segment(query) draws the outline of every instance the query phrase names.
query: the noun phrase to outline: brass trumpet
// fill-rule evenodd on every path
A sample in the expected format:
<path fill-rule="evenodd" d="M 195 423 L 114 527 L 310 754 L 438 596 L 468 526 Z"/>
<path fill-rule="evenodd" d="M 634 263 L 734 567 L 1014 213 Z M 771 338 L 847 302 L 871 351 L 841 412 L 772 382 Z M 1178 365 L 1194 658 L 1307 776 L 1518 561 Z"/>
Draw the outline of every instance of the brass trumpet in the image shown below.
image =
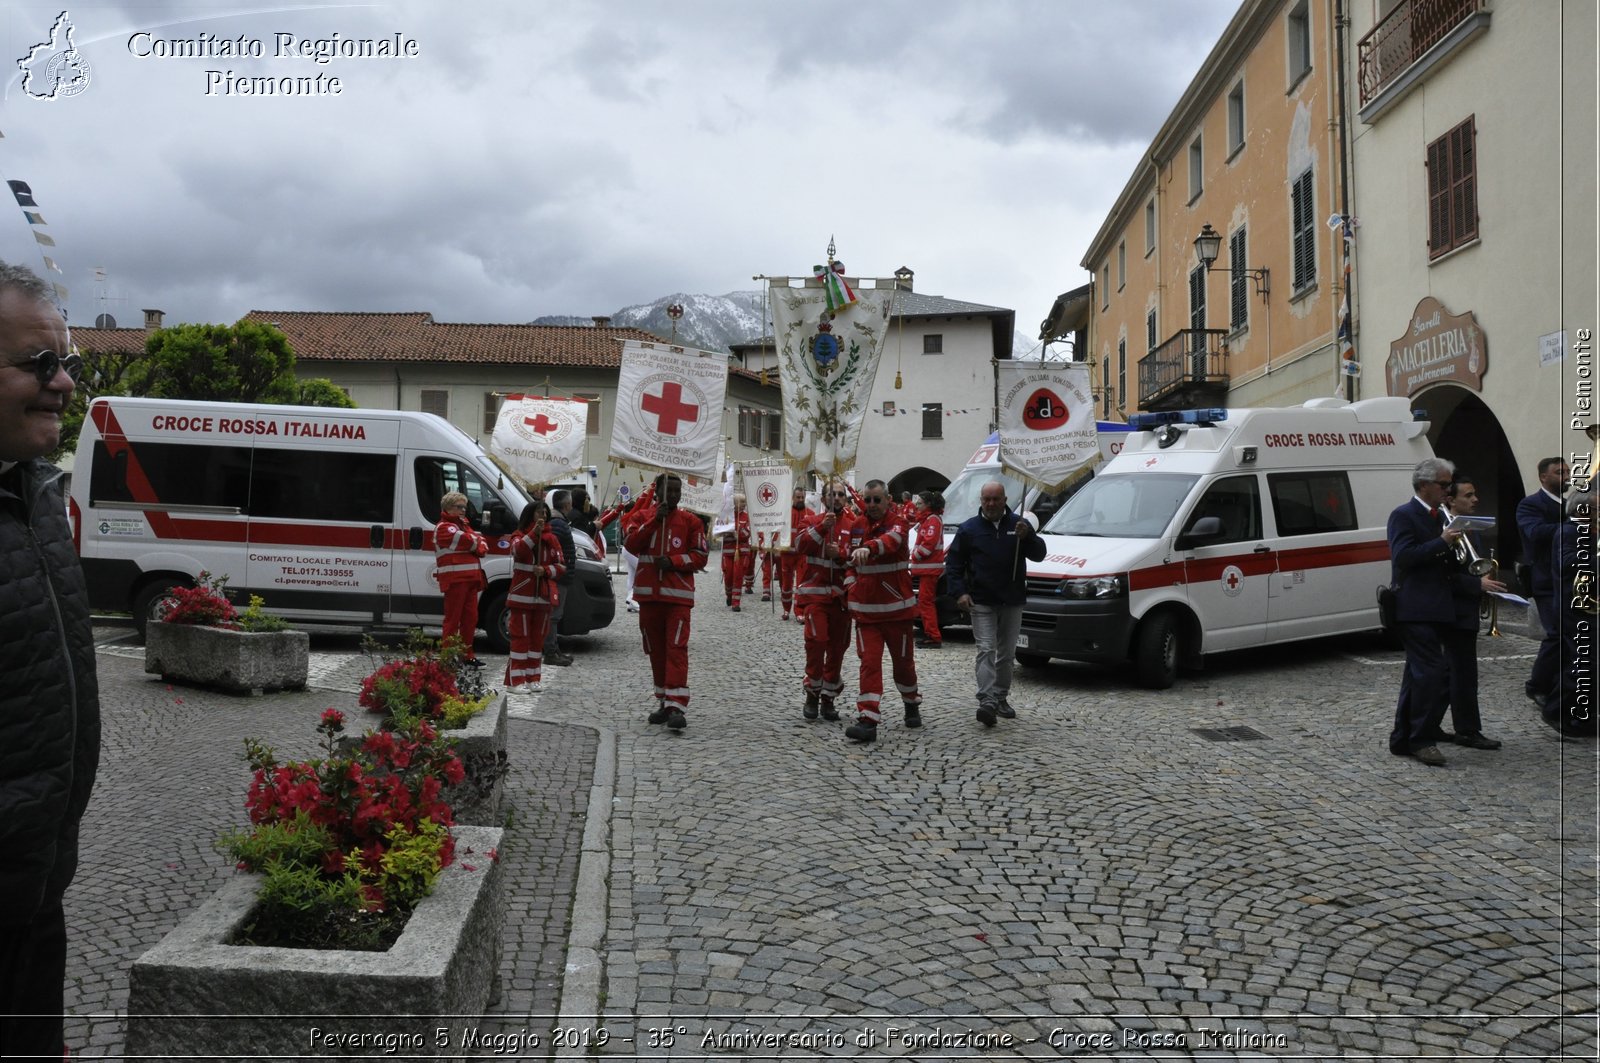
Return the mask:
<path fill-rule="evenodd" d="M 1479 614 L 1480 620 L 1487 620 L 1488 625 L 1487 632 L 1488 637 L 1502 637 L 1497 625 L 1498 607 L 1498 598 L 1493 594 L 1483 594 L 1480 599 L 1480 609 Z M 1498 580 L 1498 565 L 1492 551 L 1487 561 L 1489 567 L 1486 572 L 1490 579 Z"/>
<path fill-rule="evenodd" d="M 1455 545 L 1455 558 L 1471 575 L 1479 577 L 1493 573 L 1498 565 L 1492 558 L 1483 558 L 1478 555 L 1468 535 L 1463 533 Z"/>

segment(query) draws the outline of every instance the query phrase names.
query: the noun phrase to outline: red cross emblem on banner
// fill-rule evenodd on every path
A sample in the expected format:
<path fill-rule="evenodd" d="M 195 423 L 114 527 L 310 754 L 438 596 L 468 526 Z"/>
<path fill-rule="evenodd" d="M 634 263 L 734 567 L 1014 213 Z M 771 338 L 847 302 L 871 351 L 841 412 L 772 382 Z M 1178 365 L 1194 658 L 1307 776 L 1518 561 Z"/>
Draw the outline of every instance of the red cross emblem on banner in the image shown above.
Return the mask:
<path fill-rule="evenodd" d="M 560 427 L 560 423 L 548 419 L 542 412 L 533 418 L 525 418 L 523 422 L 539 435 L 546 435 Z"/>
<path fill-rule="evenodd" d="M 777 492 L 771 483 L 767 482 L 763 482 L 758 489 L 758 499 L 763 505 L 770 506 L 774 504 L 777 499 Z"/>
<path fill-rule="evenodd" d="M 662 384 L 660 394 L 646 392 L 640 400 L 641 409 L 647 413 L 655 414 L 657 418 L 657 430 L 663 435 L 678 435 L 680 421 L 692 424 L 698 421 L 700 409 L 696 403 L 684 401 L 682 385 L 675 381 L 667 381 Z"/>

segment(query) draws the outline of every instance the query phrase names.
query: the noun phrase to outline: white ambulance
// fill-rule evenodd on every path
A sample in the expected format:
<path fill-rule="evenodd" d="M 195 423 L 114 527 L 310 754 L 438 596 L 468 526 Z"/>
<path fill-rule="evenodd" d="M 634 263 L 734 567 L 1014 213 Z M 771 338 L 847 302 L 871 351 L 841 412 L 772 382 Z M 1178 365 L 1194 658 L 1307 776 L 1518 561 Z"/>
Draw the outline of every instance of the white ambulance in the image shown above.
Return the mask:
<path fill-rule="evenodd" d="M 1414 420 L 1405 398 L 1385 397 L 1350 404 L 1340 399 L 1315 399 L 1299 407 L 1189 410 L 1135 415 L 1123 449 L 1042 528 L 1048 554 L 1042 563 L 1030 565 L 1018 660 L 1038 665 L 1052 658 L 1105 663 L 1132 662 L 1139 681 L 1150 688 L 1169 688 L 1181 668 L 1198 668 L 1205 654 L 1379 628 L 1374 588 L 1390 581 L 1387 514 L 1412 495 L 1410 472 L 1431 453 L 1424 421 Z"/>
<path fill-rule="evenodd" d="M 457 490 L 468 498 L 468 518 L 489 540 L 479 622 L 496 652 L 508 649 L 504 602 L 510 574 L 509 538 L 527 498 L 470 437 L 440 417 L 417 412 L 108 397 L 92 401 L 79 438 L 69 505 L 93 609 L 131 611 L 141 631 L 155 604 L 172 585 L 191 585 L 201 571 L 227 578 L 230 595 L 240 604 L 260 594 L 268 612 L 302 621 L 366 626 L 438 625 L 444 601 L 434 578 L 433 529 L 444 493 Z M 583 562 L 563 633 L 579 634 L 609 622 L 615 607 L 605 566 L 591 558 L 592 580 Z"/>

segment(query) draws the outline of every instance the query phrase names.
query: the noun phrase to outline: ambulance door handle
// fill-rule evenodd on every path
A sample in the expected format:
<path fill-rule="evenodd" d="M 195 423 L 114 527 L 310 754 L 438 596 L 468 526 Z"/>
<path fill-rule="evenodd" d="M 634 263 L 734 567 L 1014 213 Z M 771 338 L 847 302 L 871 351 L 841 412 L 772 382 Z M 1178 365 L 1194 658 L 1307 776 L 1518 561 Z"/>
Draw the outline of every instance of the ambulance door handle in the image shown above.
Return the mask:
<path fill-rule="evenodd" d="M 422 548 L 423 540 L 423 529 L 414 526 L 410 528 L 408 533 L 407 548 L 413 550 L 418 550 Z"/>
<path fill-rule="evenodd" d="M 1254 553 L 1265 553 L 1270 552 L 1270 547 L 1265 544 L 1258 544 L 1253 550 Z"/>
<path fill-rule="evenodd" d="M 382 526 L 378 525 L 374 525 L 370 527 L 369 544 L 372 549 L 378 549 L 382 548 L 384 540 L 384 530 Z"/>

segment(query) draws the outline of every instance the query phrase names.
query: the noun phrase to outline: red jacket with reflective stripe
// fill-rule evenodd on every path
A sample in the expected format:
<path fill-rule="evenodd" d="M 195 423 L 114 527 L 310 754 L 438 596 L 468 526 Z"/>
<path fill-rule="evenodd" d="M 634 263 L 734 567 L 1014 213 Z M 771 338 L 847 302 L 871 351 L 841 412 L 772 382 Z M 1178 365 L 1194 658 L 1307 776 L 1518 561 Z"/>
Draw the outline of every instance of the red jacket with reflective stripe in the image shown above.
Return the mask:
<path fill-rule="evenodd" d="M 460 583 L 471 583 L 484 587 L 486 583 L 478 558 L 488 553 L 487 540 L 464 521 L 446 514 L 441 516 L 434 533 L 434 544 L 436 556 L 435 577 L 441 588 Z"/>
<path fill-rule="evenodd" d="M 634 597 L 637 601 L 679 605 L 692 607 L 694 603 L 694 573 L 705 569 L 708 559 L 708 549 L 704 525 L 698 515 L 679 508 L 663 515 L 657 506 L 650 505 L 642 515 L 639 526 L 627 536 L 624 546 L 638 557 Z M 667 567 L 659 568 L 655 562 L 659 556 L 668 559 Z"/>
<path fill-rule="evenodd" d="M 914 540 L 910 554 L 910 571 L 913 576 L 932 576 L 936 578 L 943 574 L 945 557 L 942 518 L 936 514 L 930 513 L 916 526 Z"/>
<path fill-rule="evenodd" d="M 844 598 L 848 555 L 853 535 L 859 535 L 861 521 L 859 516 L 847 509 L 840 513 L 831 532 L 825 534 L 822 527 L 828 513 L 812 515 L 805 523 L 801 531 L 794 533 L 794 548 L 805 560 L 795 593 L 799 602 L 810 603 Z M 838 547 L 839 558 L 826 557 L 826 546 L 830 543 Z"/>
<path fill-rule="evenodd" d="M 883 623 L 913 619 L 917 603 L 911 588 L 907 529 L 895 516 L 887 515 L 882 523 L 864 528 L 858 538 L 853 538 L 853 548 L 865 547 L 870 555 L 864 563 L 852 565 L 846 580 L 848 605 L 851 616 L 859 624 Z"/>
<path fill-rule="evenodd" d="M 531 530 L 514 535 L 511 541 L 512 578 L 506 604 L 511 608 L 529 609 L 543 605 L 555 606 L 559 599 L 557 581 L 565 571 L 564 559 L 560 541 L 546 526 L 536 541 Z"/>

